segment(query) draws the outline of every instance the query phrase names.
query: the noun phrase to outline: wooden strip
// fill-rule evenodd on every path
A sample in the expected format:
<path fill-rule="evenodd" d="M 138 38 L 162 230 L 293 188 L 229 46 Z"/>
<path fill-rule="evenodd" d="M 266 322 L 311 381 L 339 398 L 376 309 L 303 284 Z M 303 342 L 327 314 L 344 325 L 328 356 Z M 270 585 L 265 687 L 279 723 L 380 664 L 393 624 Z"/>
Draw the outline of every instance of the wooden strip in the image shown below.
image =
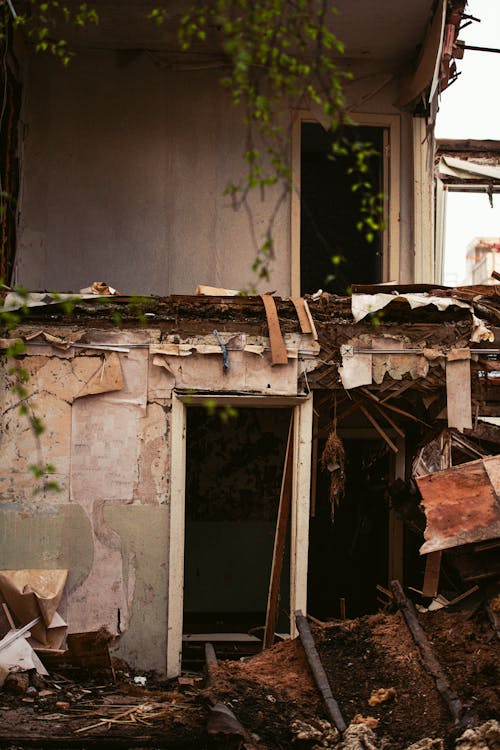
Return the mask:
<path fill-rule="evenodd" d="M 284 365 L 288 364 L 288 359 L 286 347 L 280 327 L 276 304 L 274 298 L 268 294 L 260 295 L 264 305 L 267 320 L 270 342 L 272 365 Z"/>
<path fill-rule="evenodd" d="M 439 583 L 442 551 L 438 549 L 438 551 L 428 553 L 426 557 L 426 562 L 422 594 L 425 597 L 429 597 L 433 598 L 437 596 Z"/>
<path fill-rule="evenodd" d="M 406 417 L 411 420 L 423 425 L 427 427 L 431 427 L 431 425 L 408 412 L 393 405 L 388 403 L 384 402 L 384 408 L 392 411 Z"/>
<path fill-rule="evenodd" d="M 376 584 L 376 589 L 382 593 L 387 599 L 391 600 L 392 598 L 391 592 L 387 589 L 379 584 Z"/>
<path fill-rule="evenodd" d="M 310 517 L 313 518 L 316 516 L 317 484 L 318 460 L 318 444 L 319 422 L 319 416 L 315 410 L 313 413 L 313 427 L 312 450 L 311 473 L 311 496 Z"/>
<path fill-rule="evenodd" d="M 313 336 L 313 340 L 317 341 L 318 340 L 318 336 L 315 324 L 307 301 L 305 299 L 304 301 L 304 308 L 310 324 L 312 336 Z"/>
<path fill-rule="evenodd" d="M 407 390 L 415 385 L 415 382 L 413 380 L 404 382 L 398 389 L 393 390 L 380 402 L 384 404 L 387 401 L 397 397 Z"/>
<path fill-rule="evenodd" d="M 337 419 L 338 424 L 344 420 L 348 415 L 360 407 L 360 400 L 354 400 L 351 404 L 338 414 Z M 327 426 L 326 428 L 322 428 L 320 435 L 327 434 L 330 432 L 334 425 L 334 420 L 332 420 Z"/>
<path fill-rule="evenodd" d="M 398 448 L 379 424 L 364 405 L 360 404 L 360 409 L 367 419 L 368 419 L 375 429 L 386 442 L 393 451 L 397 453 L 399 449 Z"/>
<path fill-rule="evenodd" d="M 479 586 L 477 584 L 471 588 L 448 602 L 447 607 L 450 607 L 455 605 L 474 593 L 479 590 Z"/>
<path fill-rule="evenodd" d="M 182 641 L 186 643 L 220 642 L 223 643 L 260 643 L 260 639 L 255 636 L 245 633 L 234 632 L 230 633 L 218 632 L 220 633 L 204 633 L 184 634 L 182 637 Z"/>
<path fill-rule="evenodd" d="M 7 621 L 11 629 L 11 630 L 15 630 L 16 626 L 14 622 L 7 604 L 3 602 L 2 603 L 2 607 L 4 611 Z"/>
<path fill-rule="evenodd" d="M 306 615 L 307 619 L 314 623 L 316 626 L 321 627 L 328 627 L 328 623 L 326 623 L 316 618 L 309 613 L 306 613 Z"/>
<path fill-rule="evenodd" d="M 312 334 L 312 329 L 310 321 L 305 309 L 305 300 L 301 297 L 291 297 L 290 300 L 293 304 L 295 308 L 301 329 L 302 333 L 307 334 Z"/>
<path fill-rule="evenodd" d="M 218 664 L 215 650 L 213 644 L 209 642 L 205 642 L 205 661 L 207 677 L 206 681 L 206 685 L 209 686 L 213 683 L 214 679 L 214 675 Z"/>
<path fill-rule="evenodd" d="M 463 706 L 459 698 L 452 689 L 433 651 L 425 632 L 419 622 L 415 608 L 412 602 L 406 597 L 399 581 L 394 580 L 389 583 L 396 602 L 403 615 L 404 619 L 417 646 L 424 666 L 433 677 L 435 681 L 437 689 L 455 721 L 459 721 L 463 713 Z"/>
<path fill-rule="evenodd" d="M 278 613 L 278 602 L 285 544 L 291 505 L 292 491 L 293 459 L 293 412 L 292 414 L 288 435 L 277 520 L 275 534 L 274 547 L 266 613 L 266 619 L 263 643 L 263 650 L 273 645 Z"/>
<path fill-rule="evenodd" d="M 454 359 L 455 354 L 453 350 L 449 353 L 446 365 L 447 418 L 449 427 L 454 427 L 462 432 L 464 428 L 472 429 L 471 383 L 470 359 Z"/>
<path fill-rule="evenodd" d="M 322 695 L 329 716 L 333 721 L 339 732 L 343 733 L 347 727 L 340 710 L 338 704 L 333 696 L 331 688 L 326 673 L 322 664 L 306 617 L 305 617 L 300 610 L 295 613 L 296 623 L 308 662 L 314 677 L 316 684 Z"/>
<path fill-rule="evenodd" d="M 396 432 L 403 438 L 405 437 L 405 433 L 385 411 L 379 405 L 374 406 L 381 415 L 389 424 L 394 430 Z"/>

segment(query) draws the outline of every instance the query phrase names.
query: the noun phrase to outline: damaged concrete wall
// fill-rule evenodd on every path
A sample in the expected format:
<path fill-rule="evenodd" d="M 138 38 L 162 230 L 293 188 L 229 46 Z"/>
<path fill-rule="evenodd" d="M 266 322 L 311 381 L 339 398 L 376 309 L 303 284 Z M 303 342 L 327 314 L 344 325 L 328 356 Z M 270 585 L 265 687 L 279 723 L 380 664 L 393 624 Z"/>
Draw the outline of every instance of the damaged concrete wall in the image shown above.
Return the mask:
<path fill-rule="evenodd" d="M 242 147 L 246 139 L 241 116 L 219 85 L 220 71 L 172 72 L 155 65 L 145 53 L 80 52 L 66 70 L 56 62 L 35 56 L 27 67 L 23 114 L 24 132 L 23 172 L 16 282 L 32 289 L 78 290 L 101 278 L 125 293 L 193 293 L 198 283 L 238 289 L 256 281 L 250 267 L 256 252 L 245 210 L 234 211 L 229 197 L 223 195 L 226 184 L 243 174 Z M 400 114 L 392 105 L 397 93 L 397 82 L 387 63 L 380 62 L 381 70 L 373 70 L 373 64 L 346 64 L 356 78 L 346 87 L 349 101 L 362 112 Z M 400 281 L 413 280 L 412 231 L 412 170 L 411 117 L 401 113 L 401 151 L 391 155 L 401 163 Z M 272 286 L 282 295 L 290 294 L 290 205 L 285 200 L 274 224 L 276 260 L 273 264 Z M 270 188 L 263 199 L 259 192 L 253 198 L 253 226 L 259 239 L 274 208 L 276 193 Z M 398 252 L 397 238 L 392 238 L 394 252 Z"/>
<path fill-rule="evenodd" d="M 184 356 L 161 354 L 160 330 L 135 330 L 113 331 L 56 327 L 43 332 L 29 325 L 20 332 L 28 339 L 26 356 L 17 362 L 30 374 L 27 386 L 30 404 L 46 425 L 38 445 L 26 417 L 19 413 L 19 397 L 10 386 L 9 362 L 2 367 L 0 499 L 0 569 L 68 568 L 69 575 L 63 612 L 71 633 L 94 630 L 104 625 L 118 637 L 114 652 L 142 669 L 166 670 L 171 445 L 170 423 L 172 388 L 179 385 L 216 390 L 234 390 L 234 378 L 239 370 L 240 391 L 297 395 L 298 348 L 305 346 L 296 334 L 286 335 L 290 364 L 272 368 L 263 343 L 250 351 L 229 352 L 233 375 L 224 377 L 220 349 L 215 357 L 208 343 L 163 344 L 163 351 L 182 351 Z M 30 464 L 53 463 L 60 492 L 44 492 L 28 470 Z M 56 348 L 45 343 L 44 335 L 58 334 L 58 338 L 84 347 Z M 252 363 L 259 363 L 251 380 L 246 377 Z M 81 343 L 83 335 L 89 348 Z"/>

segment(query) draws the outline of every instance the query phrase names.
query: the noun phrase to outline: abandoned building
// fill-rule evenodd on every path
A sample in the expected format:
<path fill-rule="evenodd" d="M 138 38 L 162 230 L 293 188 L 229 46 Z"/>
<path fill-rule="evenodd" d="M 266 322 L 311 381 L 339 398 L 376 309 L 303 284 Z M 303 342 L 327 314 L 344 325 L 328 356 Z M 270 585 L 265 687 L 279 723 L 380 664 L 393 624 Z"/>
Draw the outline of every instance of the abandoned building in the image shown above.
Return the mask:
<path fill-rule="evenodd" d="M 220 82 L 219 50 L 180 59 L 166 30 L 146 22 L 143 2 L 128 3 L 134 22 L 102 0 L 98 27 L 74 32 L 75 57 L 66 69 L 49 57 L 36 55 L 20 32 L 9 50 L 4 126 L 7 137 L 2 166 L 19 196 L 15 213 L 2 214 L 2 273 L 5 279 L 4 311 L 26 310 L 17 326 L 4 333 L 3 348 L 19 338 L 26 348 L 13 365 L 27 370 L 29 403 L 44 421 L 45 431 L 37 437 L 19 409 L 20 394 L 12 387 L 12 360 L 3 367 L 0 481 L 0 589 L 22 589 L 32 571 L 68 571 L 57 597 L 69 634 L 107 629 L 115 638 L 111 652 L 134 666 L 174 676 L 180 672 L 183 647 L 205 640 L 253 644 L 296 634 L 296 610 L 321 618 L 353 617 L 378 611 L 380 591 L 394 579 L 436 598 L 441 564 L 446 567 L 448 599 L 478 585 L 489 603 L 497 592 L 500 525 L 498 435 L 500 383 L 499 286 L 489 284 L 451 289 L 441 286 L 435 236 L 434 118 L 438 95 L 447 85 L 464 2 L 339 2 L 338 36 L 345 41 L 346 93 L 353 137 L 371 140 L 379 154 L 372 166 L 384 201 L 385 226 L 372 245 L 366 245 L 355 228 L 358 205 L 338 164 L 325 159 L 332 142 L 313 106 L 288 111 L 294 184 L 275 219 L 276 248 L 271 277 L 253 296 L 238 295 L 252 280 L 253 245 L 245 211 L 235 211 L 223 187 L 240 170 L 244 124 Z M 59 492 L 40 491 L 29 465 L 52 464 Z M 272 186 L 265 200 L 254 196 L 253 225 L 265 227 L 274 198 Z M 332 251 L 347 258 L 333 285 L 325 284 Z M 25 296 L 13 291 L 18 285 L 31 291 Z"/>

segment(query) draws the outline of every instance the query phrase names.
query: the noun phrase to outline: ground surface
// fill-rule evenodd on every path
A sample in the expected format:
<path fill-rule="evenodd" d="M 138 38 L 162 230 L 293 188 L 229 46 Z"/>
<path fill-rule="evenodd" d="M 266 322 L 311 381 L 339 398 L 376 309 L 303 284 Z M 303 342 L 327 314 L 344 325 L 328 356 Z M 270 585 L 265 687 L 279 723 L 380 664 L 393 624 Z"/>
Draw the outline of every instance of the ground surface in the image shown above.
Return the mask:
<path fill-rule="evenodd" d="M 133 675 L 117 670 L 117 684 L 110 679 L 76 672 L 52 673 L 49 679 L 32 678 L 29 691 L 24 684 L 0 690 L 0 747 L 163 747 L 176 748 L 235 747 L 207 737 L 206 728 L 211 700 L 224 702 L 241 722 L 259 749 L 312 748 L 319 739 L 301 739 L 300 728 L 327 717 L 311 676 L 300 641 L 284 642 L 246 661 L 220 662 L 207 689 L 188 685 L 181 690 L 148 678 L 146 689 L 133 684 Z M 348 725 L 358 714 L 379 720 L 374 730 L 374 747 L 386 750 L 404 750 L 422 737 L 443 738 L 445 747 L 454 747 L 454 738 L 464 730 L 455 728 L 433 681 L 422 666 L 417 651 L 400 614 L 370 616 L 314 629 L 315 639 L 333 691 Z M 498 641 L 481 611 L 473 617 L 460 613 L 439 612 L 419 616 L 452 686 L 472 717 L 472 725 L 499 717 Z M 371 693 L 382 688 L 390 691 L 386 700 L 369 706 Z"/>

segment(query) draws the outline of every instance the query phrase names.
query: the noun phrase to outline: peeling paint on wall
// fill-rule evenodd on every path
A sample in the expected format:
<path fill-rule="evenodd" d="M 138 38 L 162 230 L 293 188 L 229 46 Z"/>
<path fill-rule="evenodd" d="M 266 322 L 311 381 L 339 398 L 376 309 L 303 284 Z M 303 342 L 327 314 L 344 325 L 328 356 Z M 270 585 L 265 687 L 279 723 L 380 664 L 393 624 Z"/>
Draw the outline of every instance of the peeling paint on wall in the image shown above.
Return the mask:
<path fill-rule="evenodd" d="M 105 520 L 120 536 L 122 541 L 124 577 L 130 590 L 130 580 L 134 581 L 133 601 L 130 609 L 128 630 L 122 634 L 116 646 L 115 654 L 134 664 L 140 664 L 142 669 L 154 669 L 164 672 L 166 663 L 166 633 L 168 577 L 167 553 L 168 547 L 168 508 L 139 506 L 120 507 L 115 505 L 105 507 Z"/>
<path fill-rule="evenodd" d="M 91 525 L 90 521 L 82 508 L 76 504 L 67 504 L 49 507 L 30 514 L 19 504 L 4 504 L 0 510 L 0 569 L 46 568 L 51 569 L 66 568 L 70 571 L 66 591 L 70 595 L 87 577 L 93 565 L 93 545 Z"/>

